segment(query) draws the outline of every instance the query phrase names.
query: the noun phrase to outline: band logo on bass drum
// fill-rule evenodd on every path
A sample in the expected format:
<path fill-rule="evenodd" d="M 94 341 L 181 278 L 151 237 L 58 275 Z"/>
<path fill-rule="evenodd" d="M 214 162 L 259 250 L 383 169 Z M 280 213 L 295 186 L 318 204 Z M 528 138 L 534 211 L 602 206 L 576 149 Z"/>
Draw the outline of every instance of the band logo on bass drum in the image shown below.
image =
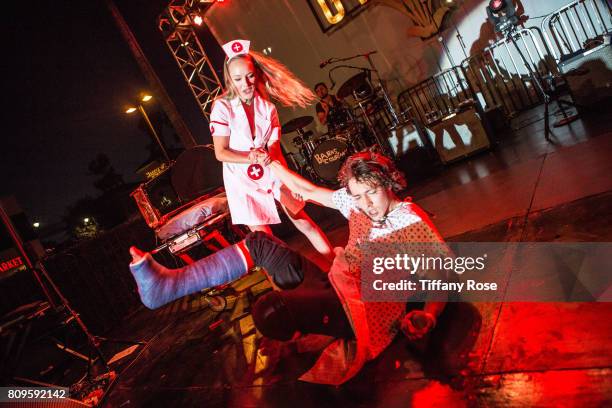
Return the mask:
<path fill-rule="evenodd" d="M 313 154 L 317 164 L 326 164 L 335 162 L 345 157 L 347 152 L 346 150 L 340 152 L 337 148 L 333 148 L 324 152 Z"/>

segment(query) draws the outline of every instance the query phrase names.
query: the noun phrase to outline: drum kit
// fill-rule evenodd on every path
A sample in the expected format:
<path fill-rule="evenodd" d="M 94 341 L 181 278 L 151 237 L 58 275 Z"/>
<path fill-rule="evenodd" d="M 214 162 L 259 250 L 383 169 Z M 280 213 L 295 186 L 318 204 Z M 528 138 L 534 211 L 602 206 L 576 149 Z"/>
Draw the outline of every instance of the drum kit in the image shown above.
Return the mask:
<path fill-rule="evenodd" d="M 317 137 L 313 132 L 303 130 L 313 122 L 313 116 L 304 116 L 293 119 L 282 126 L 282 134 L 297 133 L 292 142 L 300 153 L 287 153 L 288 159 L 292 167 L 304 176 L 316 182 L 334 186 L 337 182 L 337 175 L 347 155 L 378 144 L 378 149 L 384 152 L 388 152 L 388 141 L 381 134 L 386 132 L 393 126 L 395 113 L 392 106 L 386 104 L 380 90 L 372 85 L 368 70 L 364 70 L 345 81 L 338 90 L 337 97 L 341 102 L 330 108 L 327 118 L 328 133 Z M 344 101 L 350 99 L 354 101 L 352 105 Z"/>
<path fill-rule="evenodd" d="M 312 131 L 303 130 L 314 121 L 312 116 L 305 116 L 296 118 L 283 125 L 282 134 L 297 132 L 292 142 L 297 149 L 299 153 L 286 153 L 291 166 L 302 175 L 316 182 L 331 185 L 336 183 L 337 174 L 346 156 L 360 149 L 361 145 L 359 134 L 359 129 L 354 126 L 348 111 L 336 110 L 334 124 L 328 133 L 317 137 Z"/>

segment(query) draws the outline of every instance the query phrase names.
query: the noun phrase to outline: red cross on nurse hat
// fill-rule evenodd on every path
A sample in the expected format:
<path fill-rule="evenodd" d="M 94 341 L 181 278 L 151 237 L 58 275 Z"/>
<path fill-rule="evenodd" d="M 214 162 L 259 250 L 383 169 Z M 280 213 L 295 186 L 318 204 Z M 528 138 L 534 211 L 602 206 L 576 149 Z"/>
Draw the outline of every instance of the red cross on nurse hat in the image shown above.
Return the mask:
<path fill-rule="evenodd" d="M 229 59 L 231 59 L 238 55 L 248 54 L 250 45 L 250 41 L 246 40 L 237 39 L 229 42 L 225 43 L 222 47 Z"/>

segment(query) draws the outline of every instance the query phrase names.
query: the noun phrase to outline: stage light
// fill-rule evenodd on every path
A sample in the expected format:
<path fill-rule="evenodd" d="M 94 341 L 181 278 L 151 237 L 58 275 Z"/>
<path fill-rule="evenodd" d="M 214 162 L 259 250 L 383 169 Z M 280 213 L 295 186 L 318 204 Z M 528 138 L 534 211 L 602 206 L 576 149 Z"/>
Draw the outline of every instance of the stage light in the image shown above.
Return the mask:
<path fill-rule="evenodd" d="M 519 19 L 516 15 L 515 5 L 512 0 L 490 0 L 486 8 L 487 16 L 489 22 L 494 27 L 495 31 L 506 35 L 514 31 L 519 23 Z"/>
<path fill-rule="evenodd" d="M 203 22 L 203 18 L 199 15 L 197 14 L 193 17 L 193 21 L 195 25 L 200 26 L 201 26 Z"/>
<path fill-rule="evenodd" d="M 84 224 L 88 224 L 90 220 L 91 219 L 87 217 L 83 219 Z"/>
<path fill-rule="evenodd" d="M 38 228 L 40 227 L 40 223 L 38 222 L 34 222 L 33 225 L 34 228 Z"/>
<path fill-rule="evenodd" d="M 130 114 L 136 111 L 138 109 L 134 107 L 129 107 L 125 112 L 125 113 Z"/>
<path fill-rule="evenodd" d="M 152 99 L 152 96 L 148 94 L 144 94 L 146 95 L 143 95 L 141 99 L 143 102 L 147 102 Z"/>

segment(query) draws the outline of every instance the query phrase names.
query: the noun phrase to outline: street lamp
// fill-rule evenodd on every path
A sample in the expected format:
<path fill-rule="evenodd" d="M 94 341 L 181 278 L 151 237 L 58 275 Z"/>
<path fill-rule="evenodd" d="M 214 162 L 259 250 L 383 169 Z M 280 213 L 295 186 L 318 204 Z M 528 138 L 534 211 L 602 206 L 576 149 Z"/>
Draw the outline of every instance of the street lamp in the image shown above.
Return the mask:
<path fill-rule="evenodd" d="M 165 148 L 162 143 L 149 118 L 142 104 L 147 102 L 151 100 L 153 96 L 145 94 L 141 97 L 140 101 L 136 107 L 132 106 L 128 107 L 125 113 L 130 114 L 138 110 L 142 115 L 149 129 L 155 140 L 159 146 L 167 163 L 171 161 L 167 153 Z"/>

